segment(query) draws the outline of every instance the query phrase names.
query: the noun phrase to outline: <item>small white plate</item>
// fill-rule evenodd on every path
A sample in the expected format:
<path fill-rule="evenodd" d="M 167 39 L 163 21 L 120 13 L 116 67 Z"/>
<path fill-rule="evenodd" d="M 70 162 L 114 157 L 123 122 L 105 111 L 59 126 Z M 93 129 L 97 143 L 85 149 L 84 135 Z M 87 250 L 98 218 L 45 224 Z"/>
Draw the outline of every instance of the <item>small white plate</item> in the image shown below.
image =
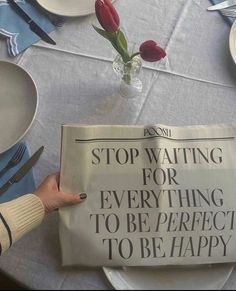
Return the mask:
<path fill-rule="evenodd" d="M 19 66 L 9 62 L 0 61 L 0 153 L 2 153 L 9 149 L 21 140 L 26 134 L 30 128 L 34 120 L 37 108 L 37 90 L 34 82 L 28 73 Z"/>
<path fill-rule="evenodd" d="M 217 265 L 207 265 L 183 267 L 168 267 L 156 268 L 152 267 L 142 268 L 131 267 L 125 268 L 103 268 L 104 271 L 108 279 L 116 290 L 208 290 L 218 290 L 222 289 L 233 270 L 233 266 L 229 264 L 219 264 Z"/>
<path fill-rule="evenodd" d="M 58 15 L 71 17 L 78 16 L 82 16 L 94 13 L 95 9 L 95 0 L 37 0 L 38 3 L 46 10 L 50 12 Z"/>
<path fill-rule="evenodd" d="M 230 52 L 233 59 L 236 65 L 236 21 L 235 21 L 232 26 L 231 29 L 229 38 L 229 42 Z"/>

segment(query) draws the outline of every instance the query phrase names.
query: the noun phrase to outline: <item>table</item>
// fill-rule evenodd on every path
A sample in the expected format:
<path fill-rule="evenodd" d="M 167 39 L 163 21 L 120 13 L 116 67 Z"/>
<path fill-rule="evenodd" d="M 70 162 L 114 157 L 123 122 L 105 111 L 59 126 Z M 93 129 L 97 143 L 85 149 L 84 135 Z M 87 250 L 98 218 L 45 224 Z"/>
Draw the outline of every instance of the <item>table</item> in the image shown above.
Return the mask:
<path fill-rule="evenodd" d="M 60 129 L 62 123 L 101 124 L 138 124 L 157 123 L 171 125 L 211 124 L 220 123 L 234 123 L 236 116 L 236 67 L 231 58 L 228 45 L 230 27 L 217 12 L 212 13 L 205 11 L 211 2 L 204 0 L 118 0 L 116 4 L 122 19 L 122 26 L 128 36 L 129 42 L 137 45 L 148 39 L 155 39 L 166 49 L 168 56 L 167 60 L 157 63 L 144 63 L 142 78 L 144 85 L 143 94 L 137 98 L 128 100 L 119 96 L 118 90 L 119 82 L 112 70 L 112 62 L 115 57 L 115 52 L 107 42 L 92 30 L 91 25 L 97 23 L 94 15 L 78 18 L 68 19 L 63 27 L 51 34 L 58 46 L 52 47 L 43 42 L 38 43 L 16 58 L 8 58 L 4 41 L 0 40 L 0 58 L 17 63 L 30 73 L 37 84 L 39 95 L 39 108 L 34 125 L 26 139 L 32 153 L 41 145 L 45 145 L 45 152 L 35 169 L 36 183 L 40 183 L 46 175 L 59 170 L 60 156 Z M 101 269 L 87 269 L 77 268 L 63 269 L 60 265 L 60 248 L 58 238 L 58 214 L 46 218 L 40 227 L 26 236 L 0 259 L 0 269 L 7 274 L 31 289 L 110 289 L 111 287 Z M 234 271 L 224 289 L 234 289 L 236 285 L 236 271 Z"/>

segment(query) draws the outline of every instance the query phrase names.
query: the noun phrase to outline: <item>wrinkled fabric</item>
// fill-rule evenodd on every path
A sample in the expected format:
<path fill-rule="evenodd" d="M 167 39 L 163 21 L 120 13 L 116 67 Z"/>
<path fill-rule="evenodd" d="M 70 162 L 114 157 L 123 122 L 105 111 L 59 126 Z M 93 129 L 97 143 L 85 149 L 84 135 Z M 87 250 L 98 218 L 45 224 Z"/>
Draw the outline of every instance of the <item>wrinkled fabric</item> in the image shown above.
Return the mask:
<path fill-rule="evenodd" d="M 29 47 L 40 40 L 40 37 L 30 30 L 29 25 L 22 17 L 18 15 L 15 11 L 7 2 L 7 0 L 0 0 L 0 34 L 6 38 L 8 52 L 10 56 L 16 56 Z M 30 17 L 44 30 L 48 33 L 52 32 L 55 28 L 55 26 L 49 19 L 43 11 L 34 5 L 32 5 L 32 1 L 22 0 L 16 0 L 19 4 Z"/>
<path fill-rule="evenodd" d="M 41 42 L 31 47 L 20 56 L 14 60 L 31 74 L 37 85 L 39 96 L 39 106 L 34 126 L 26 138 L 32 153 L 41 145 L 45 145 L 45 151 L 35 168 L 35 183 L 39 184 L 46 175 L 60 169 L 60 150 L 61 124 L 66 123 L 97 124 L 142 124 L 159 123 L 173 125 L 211 124 L 220 123 L 236 123 L 236 66 L 231 57 L 228 44 L 230 27 L 218 12 L 212 13 L 206 10 L 212 3 L 206 0 L 117 0 L 114 4 L 120 15 L 122 24 L 130 46 L 137 49 L 144 40 L 151 39 L 157 41 L 167 52 L 166 58 L 158 63 L 143 62 L 143 69 L 140 77 L 143 82 L 144 90 L 138 98 L 127 100 L 119 95 L 119 80 L 113 72 L 112 65 L 116 53 L 109 43 L 93 30 L 92 24 L 99 24 L 94 14 L 85 17 L 68 19 L 63 27 L 52 35 L 58 46 L 49 48 L 45 43 Z M 70 269 L 61 268 L 60 248 L 58 238 L 58 218 L 56 214 L 47 218 L 42 227 L 28 235 L 0 259 L 0 269 L 32 289 L 53 289 L 60 290 L 75 289 L 111 289 L 110 285 L 102 270 Z M 236 273 L 233 273 L 224 289 L 236 289 Z M 3 45 L 0 41 L 0 58 L 8 59 Z"/>

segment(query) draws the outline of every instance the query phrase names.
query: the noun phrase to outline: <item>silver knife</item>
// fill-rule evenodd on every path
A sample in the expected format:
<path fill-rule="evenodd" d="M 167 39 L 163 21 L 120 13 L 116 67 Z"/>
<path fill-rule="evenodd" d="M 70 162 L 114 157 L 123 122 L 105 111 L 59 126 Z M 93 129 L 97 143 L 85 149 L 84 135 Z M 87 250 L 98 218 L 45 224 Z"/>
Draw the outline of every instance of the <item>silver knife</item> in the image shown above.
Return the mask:
<path fill-rule="evenodd" d="M 32 31 L 36 34 L 43 40 L 48 43 L 55 45 L 56 45 L 56 42 L 31 18 L 21 7 L 15 0 L 8 0 L 9 5 L 14 9 L 16 13 L 24 19 L 28 24 L 31 30 Z"/>
<path fill-rule="evenodd" d="M 44 149 L 44 147 L 42 146 L 36 151 L 28 161 L 26 161 L 24 165 L 0 188 L 0 195 L 1 195 L 7 191 L 10 187 L 12 185 L 19 182 L 29 171 L 36 163 L 40 157 Z"/>
<path fill-rule="evenodd" d="M 236 5 L 236 0 L 227 0 L 225 1 L 224 1 L 215 5 L 213 5 L 207 8 L 208 11 L 212 11 L 219 10 L 230 7 Z"/>

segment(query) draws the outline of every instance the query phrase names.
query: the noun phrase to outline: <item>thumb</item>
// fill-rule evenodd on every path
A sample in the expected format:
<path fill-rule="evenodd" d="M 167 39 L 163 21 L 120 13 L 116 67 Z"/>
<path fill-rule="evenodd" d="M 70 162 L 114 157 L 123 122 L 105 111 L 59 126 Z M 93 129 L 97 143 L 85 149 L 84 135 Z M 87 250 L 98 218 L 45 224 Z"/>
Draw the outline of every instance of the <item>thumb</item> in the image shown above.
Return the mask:
<path fill-rule="evenodd" d="M 72 205 L 76 205 L 82 202 L 87 199 L 87 195 L 86 193 L 76 194 L 68 194 L 68 193 L 64 196 L 65 198 L 65 204 L 69 206 Z"/>

